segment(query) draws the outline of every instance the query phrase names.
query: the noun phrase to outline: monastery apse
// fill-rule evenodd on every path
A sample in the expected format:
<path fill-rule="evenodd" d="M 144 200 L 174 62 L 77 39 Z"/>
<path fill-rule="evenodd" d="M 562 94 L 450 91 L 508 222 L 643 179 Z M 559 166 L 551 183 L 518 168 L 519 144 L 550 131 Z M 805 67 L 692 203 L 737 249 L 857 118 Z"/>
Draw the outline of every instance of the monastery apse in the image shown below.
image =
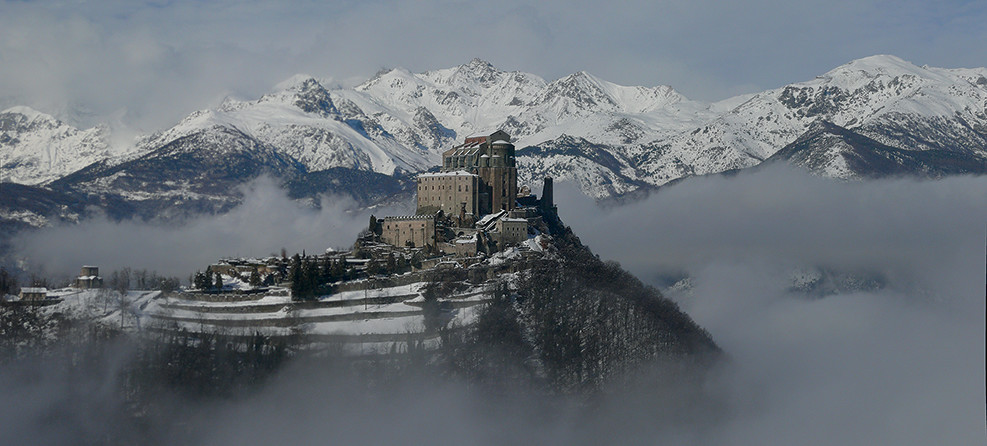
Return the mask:
<path fill-rule="evenodd" d="M 375 230 L 383 242 L 400 247 L 430 247 L 449 254 L 468 255 L 500 249 L 527 240 L 531 219 L 539 218 L 536 207 L 546 210 L 553 209 L 551 178 L 546 178 L 541 201 L 524 191 L 519 195 L 515 149 L 507 132 L 497 131 L 489 135 L 467 137 L 463 143 L 444 152 L 440 172 L 420 174 L 416 182 L 416 216 L 387 217 L 377 221 Z"/>

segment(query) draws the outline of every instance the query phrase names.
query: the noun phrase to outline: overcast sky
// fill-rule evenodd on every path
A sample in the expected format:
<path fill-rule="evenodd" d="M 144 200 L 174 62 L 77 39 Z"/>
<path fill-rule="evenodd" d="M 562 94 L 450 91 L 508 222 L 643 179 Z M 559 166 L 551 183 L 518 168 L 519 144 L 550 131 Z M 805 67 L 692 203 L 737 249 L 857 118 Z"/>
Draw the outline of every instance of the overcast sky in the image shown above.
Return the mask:
<path fill-rule="evenodd" d="M 193 110 L 216 105 L 226 95 L 254 99 L 294 73 L 304 73 L 349 82 L 365 79 L 382 67 L 403 67 L 416 72 L 459 65 L 479 56 L 501 69 L 531 72 L 550 80 L 581 70 L 624 85 L 670 85 L 693 99 L 717 100 L 810 79 L 850 60 L 875 54 L 893 54 L 917 64 L 948 67 L 987 66 L 987 3 L 977 0 L 928 1 L 914 0 L 839 0 L 786 2 L 762 0 L 731 2 L 700 0 L 598 2 L 546 0 L 537 2 L 473 2 L 449 0 L 397 1 L 159 1 L 41 2 L 0 0 L 0 107 L 22 104 L 84 123 L 97 122 L 107 115 L 148 132 L 172 124 Z"/>

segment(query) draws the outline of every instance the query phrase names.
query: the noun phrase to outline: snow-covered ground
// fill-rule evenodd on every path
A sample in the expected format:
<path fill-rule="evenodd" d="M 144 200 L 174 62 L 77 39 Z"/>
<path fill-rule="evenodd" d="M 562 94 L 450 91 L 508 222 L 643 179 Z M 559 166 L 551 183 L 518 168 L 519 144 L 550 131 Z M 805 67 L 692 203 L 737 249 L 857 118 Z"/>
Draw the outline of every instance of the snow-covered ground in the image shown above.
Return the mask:
<path fill-rule="evenodd" d="M 148 301 L 141 313 L 142 326 L 166 329 L 182 329 L 192 332 L 217 332 L 236 335 L 298 336 L 311 342 L 343 345 L 349 352 L 390 351 L 392 343 L 400 343 L 405 348 L 409 340 L 434 343 L 435 334 L 425 334 L 425 316 L 422 308 L 424 283 L 413 283 L 407 285 L 343 292 L 322 296 L 318 300 L 295 304 L 288 295 L 265 295 L 253 300 L 239 300 L 228 302 L 211 302 L 191 299 L 187 296 L 156 296 Z M 449 303 L 441 315 L 448 327 L 462 327 L 474 323 L 479 306 L 488 300 L 484 287 L 478 286 L 440 300 Z M 388 300 L 395 299 L 389 303 L 374 303 Z"/>

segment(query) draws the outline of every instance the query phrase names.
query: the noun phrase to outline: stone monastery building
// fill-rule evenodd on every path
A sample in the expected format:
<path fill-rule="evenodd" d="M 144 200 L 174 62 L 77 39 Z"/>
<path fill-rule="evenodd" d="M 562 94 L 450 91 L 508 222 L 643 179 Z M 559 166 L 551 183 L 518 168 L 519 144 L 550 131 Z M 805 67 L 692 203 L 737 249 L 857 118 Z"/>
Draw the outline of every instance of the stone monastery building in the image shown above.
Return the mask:
<path fill-rule="evenodd" d="M 432 247 L 448 254 L 473 255 L 493 245 L 500 249 L 507 245 L 524 242 L 528 237 L 529 220 L 534 214 L 523 206 L 537 205 L 543 208 L 552 208 L 552 185 L 550 177 L 546 179 L 542 200 L 537 200 L 532 196 L 518 197 L 517 170 L 514 145 L 510 141 L 510 137 L 505 131 L 497 131 L 487 136 L 474 136 L 466 138 L 463 144 L 443 152 L 443 163 L 439 172 L 419 175 L 417 179 L 417 210 L 414 216 L 387 217 L 373 222 L 371 227 L 385 243 L 400 247 Z"/>
<path fill-rule="evenodd" d="M 441 210 L 448 215 L 457 215 L 462 212 L 476 216 L 489 214 L 501 210 L 514 210 L 518 192 L 515 147 L 510 141 L 510 137 L 505 131 L 498 131 L 490 135 L 465 138 L 465 143 L 443 152 L 443 164 L 440 172 L 420 175 L 417 180 L 417 215 L 432 213 Z"/>

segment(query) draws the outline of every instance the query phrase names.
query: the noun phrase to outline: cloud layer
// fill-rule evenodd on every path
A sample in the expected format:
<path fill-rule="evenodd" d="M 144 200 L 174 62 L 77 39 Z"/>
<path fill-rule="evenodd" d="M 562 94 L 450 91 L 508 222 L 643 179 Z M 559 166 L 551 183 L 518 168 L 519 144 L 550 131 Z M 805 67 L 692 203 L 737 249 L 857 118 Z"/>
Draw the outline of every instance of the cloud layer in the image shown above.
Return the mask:
<path fill-rule="evenodd" d="M 987 237 L 987 177 L 956 177 L 938 181 L 888 180 L 847 183 L 823 179 L 779 166 L 732 177 L 695 178 L 661 190 L 645 200 L 624 207 L 599 209 L 573 187 L 559 186 L 555 197 L 563 218 L 602 257 L 617 260 L 646 280 L 674 272 L 692 277 L 693 292 L 674 296 L 682 308 L 711 333 L 730 360 L 699 385 L 668 368 L 658 378 L 645 374 L 641 385 L 615 390 L 592 405 L 534 395 L 490 395 L 431 375 L 368 393 L 320 361 L 295 363 L 255 392 L 238 399 L 203 406 L 175 400 L 175 418 L 146 420 L 161 441 L 194 444 L 265 444 L 274 441 L 320 444 L 330 441 L 364 444 L 410 443 L 469 444 L 537 443 L 542 444 L 702 444 L 706 445 L 817 444 L 979 444 L 983 439 L 985 380 L 985 241 Z M 216 259 L 211 250 L 276 250 L 283 243 L 294 249 L 347 243 L 366 218 L 339 217 L 339 205 L 327 204 L 323 213 L 298 207 L 263 183 L 229 216 L 201 220 L 182 230 L 100 223 L 82 229 L 137 245 L 122 250 L 123 243 L 101 251 L 110 264 L 129 262 L 138 250 L 144 260 L 175 255 L 197 265 Z M 102 391 L 66 392 L 72 382 L 103 383 L 86 389 L 113 388 L 104 381 L 122 364 L 117 355 L 89 371 L 27 363 L 0 369 L 0 393 L 17 401 L 41 398 L 44 404 L 17 404 L 0 422 L 16 438 L 30 438 L 41 428 L 55 442 L 78 441 L 77 431 L 98 439 L 134 434 L 95 418 L 88 408 L 120 407 L 116 396 Z M 846 270 L 880 271 L 888 280 L 883 288 L 845 291 L 820 298 L 789 291 L 792 267 L 817 265 Z M 83 233 L 61 228 L 49 231 L 48 255 L 54 256 Z M 49 427 L 51 411 L 58 413 L 63 423 Z M 66 370 L 33 376 L 23 370 Z"/>
<path fill-rule="evenodd" d="M 967 444 L 982 441 L 984 412 L 985 248 L 987 233 L 987 177 L 956 177 L 939 181 L 889 180 L 846 183 L 818 178 L 781 166 L 733 177 L 695 178 L 662 190 L 641 202 L 603 212 L 576 191 L 563 189 L 556 196 L 563 218 L 601 257 L 615 259 L 647 281 L 675 273 L 691 276 L 693 291 L 675 296 L 684 310 L 703 326 L 732 358 L 733 365 L 719 383 L 732 409 L 732 417 L 705 432 L 710 444 L 763 444 L 766 439 L 783 444 Z M 790 291 L 793 268 L 818 267 L 878 273 L 888 279 L 881 289 L 848 290 L 819 299 Z"/>
<path fill-rule="evenodd" d="M 106 272 L 125 267 L 153 270 L 182 278 L 222 258 L 234 256 L 259 257 L 280 253 L 282 247 L 290 253 L 300 252 L 319 253 L 328 248 L 349 248 L 361 229 L 366 229 L 370 211 L 354 211 L 355 203 L 351 200 L 339 197 L 324 197 L 320 209 L 314 209 L 289 200 L 273 181 L 263 178 L 246 187 L 243 203 L 225 215 L 200 217 L 180 227 L 166 226 L 135 221 L 114 222 L 103 219 L 91 219 L 76 225 L 68 225 L 32 232 L 15 241 L 18 253 L 30 264 L 54 277 L 68 277 L 85 264 L 99 265 Z"/>

